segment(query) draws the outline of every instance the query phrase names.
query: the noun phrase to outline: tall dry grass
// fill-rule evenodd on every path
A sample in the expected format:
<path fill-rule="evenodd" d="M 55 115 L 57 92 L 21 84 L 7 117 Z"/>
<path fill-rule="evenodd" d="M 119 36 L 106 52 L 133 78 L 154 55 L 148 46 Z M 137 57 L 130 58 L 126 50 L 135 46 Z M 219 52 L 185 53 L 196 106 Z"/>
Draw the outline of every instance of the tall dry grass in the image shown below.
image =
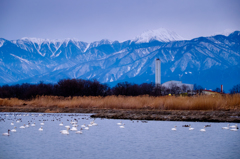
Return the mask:
<path fill-rule="evenodd" d="M 240 94 L 233 94 L 235 95 L 215 96 L 203 96 L 183 97 L 167 96 L 159 97 L 147 96 L 149 95 L 132 97 L 133 96 L 118 96 L 96 97 L 78 97 L 68 98 L 53 96 L 41 96 L 35 99 L 29 101 L 25 101 L 14 98 L 8 99 L 0 99 L 0 106 L 20 106 L 43 107 L 74 108 L 87 108 L 110 109 L 145 109 L 168 110 L 217 110 L 236 109 L 240 110 Z"/>

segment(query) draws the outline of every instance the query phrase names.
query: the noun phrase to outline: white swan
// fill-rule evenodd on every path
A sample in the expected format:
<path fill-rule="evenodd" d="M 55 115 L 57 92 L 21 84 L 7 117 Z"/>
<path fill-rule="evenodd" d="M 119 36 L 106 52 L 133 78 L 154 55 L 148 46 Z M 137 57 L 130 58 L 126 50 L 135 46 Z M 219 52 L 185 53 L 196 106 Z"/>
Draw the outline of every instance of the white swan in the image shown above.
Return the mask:
<path fill-rule="evenodd" d="M 189 130 L 193 130 L 195 129 L 191 127 L 191 124 L 189 127 Z"/>
<path fill-rule="evenodd" d="M 93 126 L 97 126 L 98 124 L 94 122 L 95 123 L 92 123 Z"/>
<path fill-rule="evenodd" d="M 234 128 L 229 130 L 233 131 L 237 131 L 239 129 L 236 128 Z"/>
<path fill-rule="evenodd" d="M 9 134 L 10 130 L 8 130 L 8 133 L 4 133 L 1 135 L 5 136 L 9 136 L 10 134 L 10 132 Z"/>
<path fill-rule="evenodd" d="M 99 124 L 95 123 L 95 120 L 93 120 L 93 121 L 89 123 L 93 126 L 97 126 Z"/>
<path fill-rule="evenodd" d="M 222 127 L 222 129 L 229 129 L 229 125 L 228 123 L 227 127 Z"/>
<path fill-rule="evenodd" d="M 83 130 L 81 127 L 80 131 L 76 131 L 76 134 L 82 134 L 82 130 Z"/>
<path fill-rule="evenodd" d="M 84 128 L 87 130 L 89 130 L 89 126 L 88 126 Z"/>
<path fill-rule="evenodd" d="M 73 127 L 69 130 L 73 131 L 77 131 L 77 128 L 75 127 Z"/>
<path fill-rule="evenodd" d="M 20 128 L 22 129 L 25 128 L 25 123 L 24 125 L 19 127 Z"/>
<path fill-rule="evenodd" d="M 236 125 L 228 126 L 231 128 L 237 128 L 237 123 Z"/>
<path fill-rule="evenodd" d="M 13 127 L 15 128 L 10 131 L 15 132 L 16 132 L 16 127 Z"/>
<path fill-rule="evenodd" d="M 29 124 L 28 124 L 24 127 L 27 128 L 29 127 Z"/>
<path fill-rule="evenodd" d="M 83 128 L 85 128 L 86 127 L 84 123 L 83 125 L 80 126 Z"/>
<path fill-rule="evenodd" d="M 42 125 L 40 129 L 39 127 L 39 131 L 43 131 Z"/>
<path fill-rule="evenodd" d="M 59 125 L 59 126 L 63 126 L 63 122 L 62 121 Z"/>
<path fill-rule="evenodd" d="M 124 123 L 120 126 L 118 127 L 122 128 L 126 128 L 124 126 L 125 124 Z"/>
<path fill-rule="evenodd" d="M 73 122 L 72 119 L 70 123 L 73 124 L 77 124 L 77 121 L 74 120 Z"/>
<path fill-rule="evenodd" d="M 173 126 L 175 127 L 170 130 L 176 131 L 178 129 L 176 127 L 178 126 Z"/>
<path fill-rule="evenodd" d="M 118 124 L 117 122 L 117 125 L 122 125 L 122 121 L 121 120 Z"/>
<path fill-rule="evenodd" d="M 40 125 L 44 125 L 44 120 L 41 124 L 40 122 Z"/>
<path fill-rule="evenodd" d="M 67 130 L 61 130 L 60 133 L 66 135 L 70 134 L 69 133 L 69 128 L 65 129 Z"/>
<path fill-rule="evenodd" d="M 21 121 L 19 120 L 15 121 L 18 123 Z"/>
<path fill-rule="evenodd" d="M 13 121 L 11 124 L 12 125 L 14 125 Z"/>
<path fill-rule="evenodd" d="M 31 126 L 35 126 L 35 121 L 32 125 L 31 123 Z"/>
<path fill-rule="evenodd" d="M 70 126 L 66 125 L 68 126 L 64 126 L 68 129 L 69 128 L 70 130 Z"/>
<path fill-rule="evenodd" d="M 73 124 L 72 126 L 77 127 L 78 125 L 77 124 Z"/>
<path fill-rule="evenodd" d="M 200 131 L 205 132 L 206 130 L 205 129 L 205 125 L 203 129 L 200 129 Z"/>

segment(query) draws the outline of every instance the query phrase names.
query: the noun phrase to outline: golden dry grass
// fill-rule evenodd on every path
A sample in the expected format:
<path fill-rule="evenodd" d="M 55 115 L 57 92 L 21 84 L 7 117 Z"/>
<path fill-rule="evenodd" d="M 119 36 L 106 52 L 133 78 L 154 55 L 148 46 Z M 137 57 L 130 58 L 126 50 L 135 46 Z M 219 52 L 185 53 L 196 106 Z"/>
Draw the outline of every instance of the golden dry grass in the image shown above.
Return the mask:
<path fill-rule="evenodd" d="M 159 97 L 147 96 L 149 95 L 132 97 L 133 96 L 123 96 L 91 97 L 93 96 L 87 97 L 78 97 L 68 98 L 53 96 L 40 96 L 35 99 L 27 101 L 21 100 L 15 98 L 7 99 L 0 99 L 0 106 L 25 106 L 23 105 L 34 107 L 50 107 L 54 106 L 60 108 L 87 108 L 110 109 L 145 109 L 168 110 L 221 110 L 236 109 L 240 110 L 240 94 L 233 94 L 235 95 L 213 96 L 203 96 L 183 97 L 167 96 Z"/>

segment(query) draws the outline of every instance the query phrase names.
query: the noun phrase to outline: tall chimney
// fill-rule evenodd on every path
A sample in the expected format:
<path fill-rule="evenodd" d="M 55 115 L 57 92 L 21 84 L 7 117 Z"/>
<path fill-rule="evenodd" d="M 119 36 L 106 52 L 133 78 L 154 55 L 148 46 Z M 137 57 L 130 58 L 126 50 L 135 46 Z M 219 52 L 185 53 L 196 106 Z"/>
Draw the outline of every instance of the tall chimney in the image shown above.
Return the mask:
<path fill-rule="evenodd" d="M 161 83 L 161 62 L 159 58 L 157 58 L 155 62 L 155 86 L 159 86 Z"/>
<path fill-rule="evenodd" d="M 221 93 L 223 93 L 223 85 L 221 85 Z"/>

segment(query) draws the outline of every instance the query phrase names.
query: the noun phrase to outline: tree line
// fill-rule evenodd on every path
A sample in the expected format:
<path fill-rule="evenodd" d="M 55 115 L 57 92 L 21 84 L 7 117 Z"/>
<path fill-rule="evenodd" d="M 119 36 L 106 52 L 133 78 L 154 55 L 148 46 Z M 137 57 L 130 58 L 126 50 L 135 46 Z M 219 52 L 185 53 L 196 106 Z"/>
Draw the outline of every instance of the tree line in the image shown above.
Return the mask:
<path fill-rule="evenodd" d="M 45 84 L 44 82 L 40 82 L 37 84 L 28 84 L 28 83 L 12 85 L 6 85 L 0 86 L 0 98 L 12 98 L 25 99 L 23 100 L 36 98 L 37 96 L 48 95 L 68 97 L 79 96 L 98 96 L 119 95 L 132 96 L 145 95 L 158 96 L 170 94 L 179 94 L 183 92 L 187 92 L 188 88 L 184 84 L 181 88 L 176 85 L 171 85 L 168 89 L 160 85 L 156 87 L 154 83 L 133 84 L 133 83 L 124 82 L 116 84 L 115 86 L 111 88 L 106 84 L 102 84 L 96 80 L 71 79 L 64 79 L 55 84 Z M 232 93 L 240 93 L 240 85 L 238 85 L 233 87 Z M 194 90 L 203 91 L 203 87 L 194 85 Z"/>

